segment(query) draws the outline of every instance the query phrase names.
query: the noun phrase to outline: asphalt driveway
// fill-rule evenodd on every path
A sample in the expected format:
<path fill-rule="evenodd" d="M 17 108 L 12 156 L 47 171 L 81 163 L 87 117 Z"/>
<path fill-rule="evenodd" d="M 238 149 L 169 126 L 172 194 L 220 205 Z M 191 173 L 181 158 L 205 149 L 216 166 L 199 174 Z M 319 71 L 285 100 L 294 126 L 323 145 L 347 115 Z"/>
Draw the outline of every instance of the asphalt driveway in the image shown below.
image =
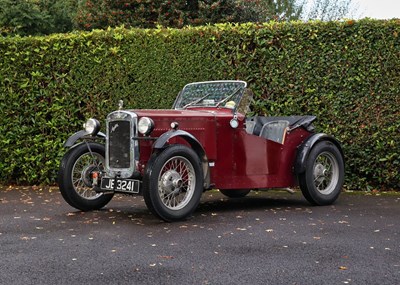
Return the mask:
<path fill-rule="evenodd" d="M 298 194 L 291 195 L 284 192 L 251 193 L 247 198 L 229 200 L 216 191 L 204 194 L 200 206 L 189 221 L 175 223 L 165 223 L 150 214 L 141 197 L 116 196 L 104 210 L 84 213 L 75 210 L 65 203 L 56 188 L 44 189 L 39 187 L 19 188 L 0 188 L 0 284 L 392 284 L 400 284 L 400 195 L 365 195 L 343 194 L 334 206 L 312 207 Z"/>

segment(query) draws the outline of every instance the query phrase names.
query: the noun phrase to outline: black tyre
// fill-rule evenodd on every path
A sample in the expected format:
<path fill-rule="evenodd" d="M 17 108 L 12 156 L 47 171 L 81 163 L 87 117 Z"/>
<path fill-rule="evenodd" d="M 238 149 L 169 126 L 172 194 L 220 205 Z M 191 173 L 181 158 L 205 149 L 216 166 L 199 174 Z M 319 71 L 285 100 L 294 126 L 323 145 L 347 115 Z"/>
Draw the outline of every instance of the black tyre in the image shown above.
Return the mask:
<path fill-rule="evenodd" d="M 181 145 L 172 145 L 160 152 L 153 155 L 147 164 L 143 184 L 143 194 L 146 205 L 150 209 L 152 213 L 164 220 L 169 222 L 187 219 L 197 207 L 199 203 L 203 190 L 203 173 L 200 160 L 197 154 L 191 148 Z"/>
<path fill-rule="evenodd" d="M 344 161 L 341 153 L 336 145 L 329 141 L 320 141 L 311 150 L 306 162 L 306 167 L 305 172 L 299 175 L 299 185 L 304 196 L 311 204 L 318 205 L 328 205 L 333 203 L 338 197 L 341 191 L 344 181 Z"/>
<path fill-rule="evenodd" d="M 246 196 L 250 191 L 249 189 L 234 189 L 230 190 L 226 189 L 220 189 L 219 191 L 224 195 L 230 198 L 241 198 Z"/>
<path fill-rule="evenodd" d="M 105 149 L 103 145 L 95 143 L 88 143 L 92 152 L 91 154 L 87 146 L 85 143 L 84 143 L 72 148 L 65 154 L 61 162 L 58 178 L 58 182 L 61 194 L 68 204 L 77 209 L 84 211 L 96 210 L 105 206 L 112 198 L 114 194 L 109 194 L 97 193 L 93 188 L 92 172 L 103 172 L 105 161 Z"/>

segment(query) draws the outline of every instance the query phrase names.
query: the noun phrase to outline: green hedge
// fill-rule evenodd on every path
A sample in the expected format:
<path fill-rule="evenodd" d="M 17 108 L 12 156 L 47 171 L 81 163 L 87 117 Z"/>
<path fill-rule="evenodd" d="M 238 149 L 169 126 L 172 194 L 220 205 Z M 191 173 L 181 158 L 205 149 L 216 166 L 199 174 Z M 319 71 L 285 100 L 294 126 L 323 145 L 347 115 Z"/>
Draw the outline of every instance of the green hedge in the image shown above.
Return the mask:
<path fill-rule="evenodd" d="M 127 108 L 169 108 L 180 88 L 188 82 L 221 79 L 244 79 L 257 94 L 253 107 L 254 112 L 268 115 L 314 114 L 318 116 L 317 130 L 335 135 L 343 143 L 346 159 L 346 188 L 353 189 L 389 188 L 399 189 L 400 118 L 399 114 L 400 98 L 400 21 L 385 21 L 362 20 L 345 22 L 280 23 L 209 26 L 183 29 L 127 30 L 122 28 L 82 33 L 29 38 L 0 38 L 0 110 L 2 114 L 0 149 L 0 183 L 39 184 L 54 184 L 60 158 L 65 151 L 62 145 L 68 136 L 79 129 L 86 118 L 93 116 L 104 120 L 105 115 L 116 108 L 118 100 L 123 99 Z"/>

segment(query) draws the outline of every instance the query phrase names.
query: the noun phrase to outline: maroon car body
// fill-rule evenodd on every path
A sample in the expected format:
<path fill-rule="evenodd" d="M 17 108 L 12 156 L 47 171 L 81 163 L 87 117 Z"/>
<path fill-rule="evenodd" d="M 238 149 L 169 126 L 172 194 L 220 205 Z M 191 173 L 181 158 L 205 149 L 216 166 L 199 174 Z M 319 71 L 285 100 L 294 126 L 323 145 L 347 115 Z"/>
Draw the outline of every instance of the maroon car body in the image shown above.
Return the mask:
<path fill-rule="evenodd" d="M 264 138 L 258 135 L 249 135 L 245 129 L 246 119 L 241 113 L 238 117 L 239 127 L 234 129 L 229 125 L 232 118 L 232 111 L 228 109 L 223 109 L 216 112 L 212 109 L 200 107 L 182 111 L 170 110 L 133 110 L 139 117 L 146 116 L 153 118 L 156 127 L 151 135 L 159 137 L 170 129 L 170 125 L 173 121 L 179 123 L 179 129 L 193 135 L 204 149 L 210 169 L 210 184 L 217 189 L 237 189 L 248 188 L 252 189 L 288 187 L 296 186 L 296 178 L 293 169 L 297 147 L 312 134 L 300 127 L 286 134 L 285 143 L 281 144 Z M 140 145 L 141 153 L 140 165 L 143 166 L 138 170 L 143 171 L 151 153 L 155 141 L 141 141 Z M 168 140 L 168 144 L 186 144 L 187 142 L 178 135 Z"/>
<path fill-rule="evenodd" d="M 313 131 L 314 116 L 295 116 L 279 117 L 247 116 L 247 111 L 253 95 L 244 81 L 213 81 L 187 84 L 179 94 L 171 110 L 123 110 L 122 103 L 118 110 L 108 115 L 106 123 L 106 133 L 100 133 L 98 120 L 89 119 L 83 130 L 70 137 L 66 143 L 70 149 L 63 158 L 59 174 L 59 184 L 62 195 L 71 206 L 85 211 L 101 208 L 110 201 L 114 193 L 139 194 L 144 196 L 146 204 L 153 213 L 168 222 L 188 218 L 197 206 L 202 192 L 209 189 L 218 189 L 228 197 L 243 197 L 251 190 L 300 187 L 306 199 L 316 205 L 332 204 L 337 198 L 343 185 L 344 169 L 343 154 L 339 142 L 331 136 Z"/>

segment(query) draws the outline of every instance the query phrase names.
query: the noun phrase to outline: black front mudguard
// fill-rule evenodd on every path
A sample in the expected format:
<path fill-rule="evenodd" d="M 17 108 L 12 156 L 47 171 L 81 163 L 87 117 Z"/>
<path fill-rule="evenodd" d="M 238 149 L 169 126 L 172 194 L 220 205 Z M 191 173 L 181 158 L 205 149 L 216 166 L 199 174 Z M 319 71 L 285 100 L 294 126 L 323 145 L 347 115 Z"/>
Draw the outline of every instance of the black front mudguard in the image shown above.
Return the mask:
<path fill-rule="evenodd" d="M 175 130 L 173 129 L 161 135 L 155 142 L 152 149 L 159 150 L 164 149 L 168 144 L 169 140 L 175 137 L 179 137 L 183 139 L 190 144 L 191 148 L 196 152 L 199 158 L 202 163 L 204 176 L 204 188 L 209 190 L 210 184 L 210 170 L 206 153 L 200 142 L 191 134 L 183 130 Z"/>
<path fill-rule="evenodd" d="M 80 139 L 91 139 L 89 140 L 97 139 L 101 139 L 105 140 L 106 139 L 106 135 L 104 133 L 100 132 L 95 136 L 92 135 L 83 130 L 77 132 L 68 138 L 66 142 L 64 143 L 64 147 L 69 148 L 75 145 L 76 142 Z"/>

